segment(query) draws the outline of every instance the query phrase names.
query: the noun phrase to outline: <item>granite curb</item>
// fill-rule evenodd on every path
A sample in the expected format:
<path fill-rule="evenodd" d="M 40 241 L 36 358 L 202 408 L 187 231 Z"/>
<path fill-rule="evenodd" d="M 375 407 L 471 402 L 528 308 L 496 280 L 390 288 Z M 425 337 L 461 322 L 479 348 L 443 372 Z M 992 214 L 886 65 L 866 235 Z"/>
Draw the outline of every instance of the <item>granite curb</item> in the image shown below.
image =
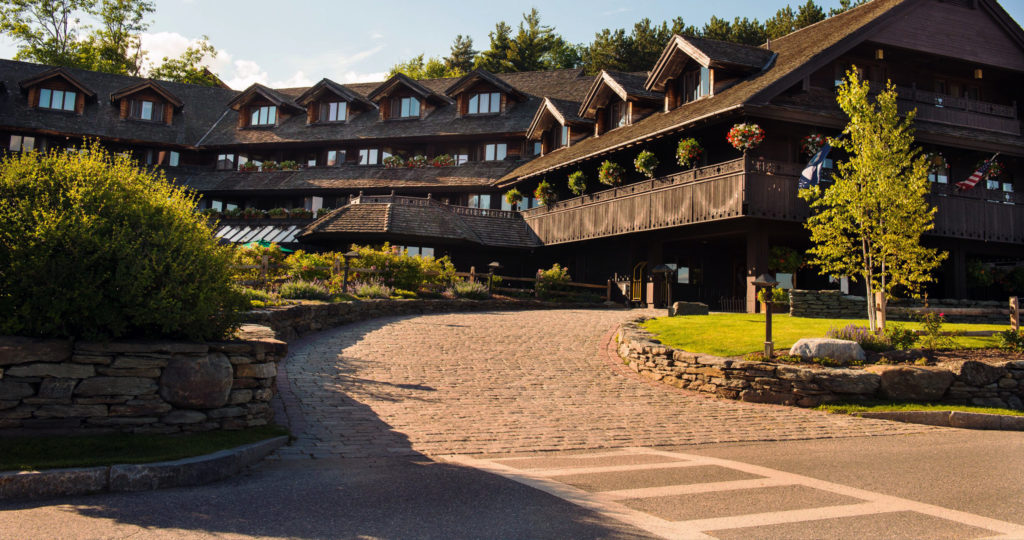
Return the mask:
<path fill-rule="evenodd" d="M 953 411 L 881 411 L 877 412 L 857 412 L 852 414 L 862 417 L 936 426 L 969 429 L 1019 431 L 1024 431 L 1024 416 L 1014 416 L 994 414 Z"/>
<path fill-rule="evenodd" d="M 177 460 L 143 464 L 119 465 L 34 471 L 16 471 L 0 472 L 0 500 L 35 499 L 109 492 L 143 491 L 204 484 L 224 479 L 237 474 L 247 467 L 254 464 L 288 442 L 288 436 L 280 436 L 269 439 L 209 454 Z"/>

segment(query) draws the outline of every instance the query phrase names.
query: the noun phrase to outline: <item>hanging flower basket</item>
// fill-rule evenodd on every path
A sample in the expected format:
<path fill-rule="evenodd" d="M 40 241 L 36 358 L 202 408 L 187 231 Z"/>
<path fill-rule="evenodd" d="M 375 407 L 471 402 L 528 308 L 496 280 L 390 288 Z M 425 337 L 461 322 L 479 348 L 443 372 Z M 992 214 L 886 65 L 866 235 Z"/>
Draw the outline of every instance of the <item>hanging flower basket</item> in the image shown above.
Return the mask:
<path fill-rule="evenodd" d="M 823 147 L 827 140 L 825 136 L 819 133 L 813 133 L 804 137 L 801 141 L 801 150 L 808 156 L 813 156 Z"/>
<path fill-rule="evenodd" d="M 933 152 L 926 155 L 927 162 L 929 167 L 929 173 L 936 174 L 944 174 L 949 168 L 948 163 L 942 154 L 937 152 Z"/>
<path fill-rule="evenodd" d="M 534 193 L 535 198 L 539 200 L 543 206 L 547 206 L 556 201 L 557 199 L 557 194 L 553 186 L 545 180 L 542 180 L 536 189 Z"/>
<path fill-rule="evenodd" d="M 523 199 L 522 193 L 516 188 L 513 188 L 508 191 L 504 195 L 506 202 L 514 208 L 516 208 Z"/>
<path fill-rule="evenodd" d="M 733 126 L 730 130 L 727 136 L 727 141 L 735 148 L 740 151 L 745 153 L 757 147 L 764 139 L 765 135 L 764 131 L 759 125 L 751 123 L 741 123 Z"/>
<path fill-rule="evenodd" d="M 613 186 L 620 184 L 622 182 L 625 172 L 624 168 L 616 163 L 606 160 L 599 166 L 599 181 L 603 184 Z"/>
<path fill-rule="evenodd" d="M 659 164 L 659 161 L 653 152 L 645 150 L 640 152 L 633 162 L 636 170 L 648 178 L 653 178 L 655 174 L 655 170 Z"/>
<path fill-rule="evenodd" d="M 385 168 L 391 169 L 396 168 L 403 168 L 405 165 L 405 160 L 401 156 L 393 155 L 383 158 L 382 162 Z"/>
<path fill-rule="evenodd" d="M 405 164 L 406 168 L 421 168 L 425 167 L 429 165 L 429 160 L 425 156 L 421 155 L 415 155 L 407 160 Z"/>
<path fill-rule="evenodd" d="M 587 179 L 585 174 L 582 171 L 578 170 L 568 175 L 568 189 L 574 194 L 578 196 L 582 195 L 586 192 L 587 186 Z"/>
<path fill-rule="evenodd" d="M 995 179 L 1001 176 L 1004 170 L 1002 163 L 997 160 L 991 161 L 991 163 L 986 175 L 986 178 Z M 976 170 L 982 166 L 985 162 L 985 160 L 981 160 L 976 166 Z"/>
<path fill-rule="evenodd" d="M 676 152 L 677 161 L 680 166 L 689 168 L 694 166 L 698 163 L 703 151 L 701 144 L 693 137 L 680 140 Z"/>

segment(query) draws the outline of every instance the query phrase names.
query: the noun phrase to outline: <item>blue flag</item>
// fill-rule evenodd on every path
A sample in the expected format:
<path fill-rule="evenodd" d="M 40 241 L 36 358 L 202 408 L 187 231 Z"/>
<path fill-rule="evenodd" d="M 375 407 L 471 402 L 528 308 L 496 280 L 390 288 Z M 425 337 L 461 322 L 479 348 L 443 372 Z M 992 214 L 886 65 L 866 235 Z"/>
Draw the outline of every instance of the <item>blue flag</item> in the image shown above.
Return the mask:
<path fill-rule="evenodd" d="M 822 178 L 822 173 L 827 156 L 831 149 L 831 145 L 826 143 L 811 159 L 808 163 L 806 168 L 802 171 L 799 183 L 799 189 L 805 189 L 819 184 Z"/>

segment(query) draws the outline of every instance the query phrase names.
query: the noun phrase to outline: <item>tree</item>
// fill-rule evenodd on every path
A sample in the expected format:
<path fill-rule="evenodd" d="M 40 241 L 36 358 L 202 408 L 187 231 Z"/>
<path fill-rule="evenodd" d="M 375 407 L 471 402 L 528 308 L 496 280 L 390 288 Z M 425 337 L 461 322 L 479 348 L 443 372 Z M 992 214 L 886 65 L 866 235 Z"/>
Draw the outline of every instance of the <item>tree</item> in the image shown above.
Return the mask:
<path fill-rule="evenodd" d="M 826 18 L 824 10 L 812 0 L 807 0 L 807 2 L 799 7 L 797 14 L 794 20 L 796 27 L 794 30 L 806 27 L 823 20 Z"/>
<path fill-rule="evenodd" d="M 768 38 L 775 39 L 790 33 L 794 31 L 798 28 L 795 21 L 796 16 L 791 7 L 787 5 L 786 7 L 778 10 L 774 16 L 766 20 L 764 25 Z"/>
<path fill-rule="evenodd" d="M 731 25 L 728 20 L 712 16 L 708 22 L 704 25 L 701 32 L 701 36 L 705 38 L 725 41 L 729 41 L 732 34 Z"/>
<path fill-rule="evenodd" d="M 182 83 L 210 86 L 222 86 L 222 82 L 216 75 L 201 65 L 207 58 L 211 59 L 217 57 L 217 50 L 210 44 L 208 36 L 204 36 L 197 44 L 188 47 L 179 58 L 163 57 L 161 65 L 153 69 L 148 73 L 151 78 Z"/>
<path fill-rule="evenodd" d="M 458 72 L 450 74 L 444 62 L 438 57 L 434 57 L 424 60 L 425 55 L 421 54 L 409 60 L 395 65 L 389 70 L 388 77 L 392 76 L 396 74 L 401 73 L 413 79 L 441 78 L 451 76 L 459 76 Z"/>
<path fill-rule="evenodd" d="M 81 17 L 95 6 L 95 0 L 4 0 L 0 5 L 0 31 L 16 42 L 18 47 L 15 59 L 60 66 L 88 68 L 91 64 L 91 47 L 80 39 L 80 29 Z"/>
<path fill-rule="evenodd" d="M 839 7 L 830 8 L 829 13 L 829 17 L 840 14 L 848 10 L 859 6 L 865 4 L 870 0 L 839 0 Z"/>
<path fill-rule="evenodd" d="M 837 102 L 849 118 L 842 140 L 832 143 L 849 154 L 849 159 L 839 163 L 833 185 L 823 190 L 818 185 L 801 191 L 800 196 L 809 201 L 813 213 L 806 223 L 814 246 L 808 251 L 813 263 L 828 275 L 841 275 L 863 279 L 867 289 L 867 305 L 871 331 L 877 330 L 874 293 L 883 292 L 883 299 L 893 295 L 894 290 L 902 289 L 917 297 L 922 286 L 933 280 L 931 273 L 948 254 L 920 245 L 921 234 L 933 228 L 935 208 L 929 205 L 925 197 L 931 191 L 927 179 L 928 163 L 920 149 L 914 146 L 914 110 L 901 120 L 897 107 L 897 95 L 891 81 L 873 101 L 870 97 L 868 82 L 860 80 L 855 69 L 850 71 L 840 88 Z"/>
<path fill-rule="evenodd" d="M 474 61 L 478 53 L 473 47 L 472 37 L 457 35 L 450 48 L 450 52 L 449 56 L 443 59 L 445 66 L 449 73 L 460 75 L 467 73 L 473 69 Z"/>
<path fill-rule="evenodd" d="M 91 35 L 92 46 L 95 50 L 92 69 L 98 71 L 139 76 L 145 55 L 142 49 L 140 35 L 149 27 L 144 18 L 155 10 L 153 2 L 145 0 L 103 0 L 98 13 L 103 26 Z"/>
<path fill-rule="evenodd" d="M 515 67 L 511 63 L 508 58 L 511 45 L 511 27 L 502 20 L 495 25 L 495 31 L 489 32 L 490 48 L 481 52 L 476 58 L 474 67 L 484 69 L 493 73 L 501 73 L 515 71 Z"/>

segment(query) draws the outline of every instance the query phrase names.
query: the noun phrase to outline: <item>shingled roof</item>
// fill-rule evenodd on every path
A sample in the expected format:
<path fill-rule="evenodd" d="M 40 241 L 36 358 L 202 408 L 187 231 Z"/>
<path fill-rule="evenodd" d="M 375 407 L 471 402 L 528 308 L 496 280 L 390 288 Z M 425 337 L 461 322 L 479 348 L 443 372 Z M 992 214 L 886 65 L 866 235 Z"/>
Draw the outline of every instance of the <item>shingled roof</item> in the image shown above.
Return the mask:
<path fill-rule="evenodd" d="M 72 133 L 85 137 L 98 137 L 118 141 L 145 141 L 151 143 L 184 146 L 194 146 L 225 111 L 227 103 L 239 93 L 232 90 L 161 81 L 159 85 L 185 103 L 184 112 L 174 116 L 172 125 L 121 119 L 119 108 L 105 99 L 88 101 L 81 115 L 38 109 L 29 106 L 26 93 L 19 90 L 19 83 L 44 79 L 55 71 L 51 66 L 0 59 L 0 81 L 7 92 L 0 92 L 0 129 L 26 133 L 34 131 Z M 67 68 L 59 68 L 96 95 L 109 96 L 130 87 L 148 83 L 149 79 Z"/>
<path fill-rule="evenodd" d="M 663 99 L 663 93 L 649 90 L 644 87 L 648 77 L 646 72 L 642 73 L 629 73 L 604 70 L 595 78 L 595 80 L 586 96 L 582 101 L 577 113 L 579 117 L 591 118 L 598 107 L 594 101 L 600 97 L 602 89 L 606 88 L 612 92 L 624 101 L 659 101 Z"/>
<path fill-rule="evenodd" d="M 700 120 L 719 115 L 734 114 L 748 104 L 764 104 L 775 95 L 795 83 L 806 73 L 814 70 L 863 38 L 875 23 L 913 4 L 915 0 L 876 0 L 799 30 L 771 42 L 771 54 L 777 55 L 769 69 L 751 75 L 734 85 L 711 97 L 690 102 L 665 113 L 654 114 L 634 124 L 613 130 L 599 137 L 587 138 L 559 151 L 536 158 L 506 175 L 498 185 L 503 186 L 581 161 L 615 151 L 629 144 L 655 138 L 680 131 Z"/>
<path fill-rule="evenodd" d="M 537 109 L 526 133 L 527 139 L 536 139 L 540 137 L 540 133 L 546 126 L 544 119 L 550 116 L 561 125 L 592 125 L 594 120 L 580 117 L 577 113 L 580 108 L 580 102 L 545 97 Z"/>
<path fill-rule="evenodd" d="M 513 248 L 530 248 L 538 246 L 538 242 L 521 217 L 508 212 L 492 211 L 486 215 L 474 209 L 451 206 L 427 199 L 415 199 L 407 197 L 371 197 L 368 202 L 356 201 L 331 212 L 310 224 L 299 237 L 303 241 L 314 242 L 318 239 L 337 238 L 375 238 L 384 237 L 403 240 L 425 240 L 433 243 L 466 244 Z"/>

